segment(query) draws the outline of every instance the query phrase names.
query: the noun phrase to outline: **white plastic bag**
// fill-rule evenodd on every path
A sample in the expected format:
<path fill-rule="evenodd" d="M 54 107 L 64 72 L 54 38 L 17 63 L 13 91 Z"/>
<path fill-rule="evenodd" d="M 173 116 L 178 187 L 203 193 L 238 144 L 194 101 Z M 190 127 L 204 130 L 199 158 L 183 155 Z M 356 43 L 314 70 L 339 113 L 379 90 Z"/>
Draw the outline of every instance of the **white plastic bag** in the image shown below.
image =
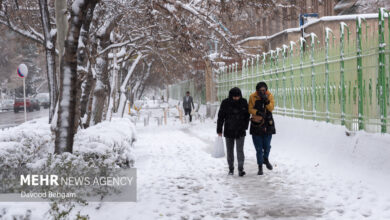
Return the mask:
<path fill-rule="evenodd" d="M 212 156 L 216 158 L 220 158 L 225 156 L 224 145 L 223 140 L 221 136 L 217 136 L 214 145 L 213 153 L 212 151 Z"/>

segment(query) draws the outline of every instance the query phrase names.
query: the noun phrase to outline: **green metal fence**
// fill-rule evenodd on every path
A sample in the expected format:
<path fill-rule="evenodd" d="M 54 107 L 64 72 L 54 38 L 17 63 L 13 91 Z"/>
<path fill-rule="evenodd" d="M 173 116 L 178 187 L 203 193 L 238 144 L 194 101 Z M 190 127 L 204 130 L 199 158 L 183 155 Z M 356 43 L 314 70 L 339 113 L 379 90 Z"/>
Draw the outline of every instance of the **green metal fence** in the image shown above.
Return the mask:
<path fill-rule="evenodd" d="M 187 91 L 190 91 L 191 96 L 193 97 L 194 101 L 202 104 L 206 104 L 206 95 L 205 88 L 204 84 L 197 84 L 192 80 L 188 80 L 172 85 L 168 85 L 169 98 L 178 100 L 182 100 L 182 99 L 185 95 Z"/>
<path fill-rule="evenodd" d="M 324 41 L 322 45 L 315 34 L 311 34 L 306 40 L 302 38 L 297 42 L 291 42 L 289 46 L 285 45 L 255 58 L 244 60 L 240 69 L 237 63 L 221 68 L 217 78 L 218 100 L 226 98 L 229 89 L 236 86 L 241 88 L 245 97 L 249 97 L 250 93 L 255 92 L 255 85 L 261 81 L 265 81 L 268 85 L 275 98 L 275 113 L 288 116 L 321 121 L 344 125 L 351 130 L 365 130 L 371 132 L 380 132 L 385 133 L 390 131 L 390 104 L 389 91 L 390 61 L 390 18 L 385 22 L 385 15 L 390 15 L 385 9 L 380 9 L 377 25 L 379 31 L 373 31 L 374 27 L 369 27 L 366 21 L 361 17 L 356 17 L 356 36 L 350 36 L 354 32 L 344 22 L 340 22 L 340 36 L 335 36 L 330 28 L 326 28 Z"/>

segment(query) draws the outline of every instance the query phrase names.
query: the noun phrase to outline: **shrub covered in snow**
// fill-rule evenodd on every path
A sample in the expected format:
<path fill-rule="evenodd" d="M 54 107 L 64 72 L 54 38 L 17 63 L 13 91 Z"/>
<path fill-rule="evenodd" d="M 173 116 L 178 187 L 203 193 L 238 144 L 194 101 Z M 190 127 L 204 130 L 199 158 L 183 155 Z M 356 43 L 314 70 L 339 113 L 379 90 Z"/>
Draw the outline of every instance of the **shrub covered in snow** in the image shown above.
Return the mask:
<path fill-rule="evenodd" d="M 107 121 L 83 130 L 79 130 L 75 137 L 73 154 L 65 153 L 58 155 L 53 154 L 54 150 L 54 138 L 46 118 L 26 122 L 19 126 L 0 132 L 0 179 L 9 181 L 3 181 L 1 186 L 0 191 L 4 192 L 19 191 L 24 187 L 14 183 L 15 178 L 11 178 L 23 173 L 36 173 L 37 171 L 44 174 L 53 173 L 68 176 L 103 176 L 114 175 L 119 169 L 114 168 L 128 168 L 133 166 L 134 161 L 132 153 L 132 149 L 133 143 L 136 139 L 135 132 L 135 127 L 129 118 L 113 118 L 111 122 Z M 105 195 L 113 193 L 113 189 L 98 186 L 94 187 L 81 187 L 76 189 L 72 188 L 73 192 L 77 193 L 77 197 L 70 200 L 51 200 L 52 202 L 48 212 L 50 216 L 56 219 L 63 219 L 71 216 L 75 205 L 73 202 L 83 205 L 86 202 L 84 196 L 88 194 L 98 196 L 102 199 Z M 59 186 L 55 191 L 65 192 L 68 190 L 66 186 Z M 42 187 L 33 189 L 38 191 L 46 189 L 47 185 Z M 80 212 L 75 215 L 81 217 Z"/>
<path fill-rule="evenodd" d="M 30 121 L 19 126 L 0 132 L 0 170 L 6 170 L 10 168 L 17 168 L 23 166 L 30 166 L 35 164 L 45 158 L 46 158 L 49 153 L 54 151 L 53 139 L 50 130 L 50 125 L 43 119 Z"/>
<path fill-rule="evenodd" d="M 135 129 L 130 119 L 122 118 L 114 118 L 111 122 L 106 121 L 84 130 L 79 130 L 75 137 L 74 150 L 74 156 L 79 157 L 87 162 L 95 161 L 99 160 L 106 164 L 110 164 L 114 167 L 131 167 L 133 163 L 133 158 L 131 150 L 132 144 L 136 140 Z M 54 152 L 54 139 L 50 130 L 50 125 L 46 123 L 47 119 L 39 119 L 28 122 L 16 127 L 0 132 L 0 169 L 3 170 L 9 168 L 16 168 L 23 166 L 34 168 L 38 168 L 45 164 L 49 155 Z"/>
<path fill-rule="evenodd" d="M 94 169 L 100 172 L 116 168 L 127 168 L 132 167 L 134 162 L 131 150 L 135 137 L 135 128 L 129 119 L 114 118 L 111 122 L 106 121 L 84 130 L 80 130 L 75 137 L 74 150 L 73 154 L 66 153 L 59 155 L 54 155 L 54 139 L 46 119 L 41 119 L 30 121 L 19 126 L 0 132 L 0 177 L 5 180 L 18 173 L 29 173 L 39 171 L 40 173 L 79 174 L 84 171 Z M 17 190 L 20 186 L 11 182 L 3 182 L 1 190 L 4 192 Z M 16 172 L 9 172 L 11 170 Z"/>
<path fill-rule="evenodd" d="M 121 167 L 130 167 L 134 164 L 134 159 L 131 151 L 131 147 L 136 139 L 135 129 L 130 119 L 126 118 L 113 118 L 111 122 L 106 121 L 84 130 L 80 130 L 75 137 L 74 152 L 77 155 L 82 155 L 86 161 L 93 160 L 97 158 L 103 159 L 105 163 L 111 163 Z"/>

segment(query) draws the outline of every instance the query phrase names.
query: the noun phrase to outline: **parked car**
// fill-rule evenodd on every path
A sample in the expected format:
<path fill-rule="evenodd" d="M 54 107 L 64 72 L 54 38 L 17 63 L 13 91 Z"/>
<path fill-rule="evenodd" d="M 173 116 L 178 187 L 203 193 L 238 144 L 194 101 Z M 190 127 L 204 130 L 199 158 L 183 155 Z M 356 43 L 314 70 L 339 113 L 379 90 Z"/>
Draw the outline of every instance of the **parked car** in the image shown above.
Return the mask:
<path fill-rule="evenodd" d="M 40 109 L 40 103 L 38 99 L 31 99 L 31 102 L 33 109 L 39 111 Z"/>
<path fill-rule="evenodd" d="M 49 108 L 50 103 L 48 98 L 42 97 L 38 99 L 40 103 L 41 106 L 46 109 Z"/>
<path fill-rule="evenodd" d="M 1 110 L 5 110 L 7 111 L 13 109 L 14 101 L 15 100 L 6 100 L 8 99 L 4 100 L 1 102 Z"/>
<path fill-rule="evenodd" d="M 41 106 L 46 109 L 49 108 L 50 104 L 49 98 L 49 94 L 47 93 L 39 93 L 39 95 L 38 93 L 36 97 L 39 101 Z"/>
<path fill-rule="evenodd" d="M 14 105 L 14 112 L 17 113 L 21 110 L 22 112 L 24 109 L 24 99 L 22 98 L 17 98 L 16 100 L 15 98 Z M 34 109 L 32 104 L 31 103 L 30 99 L 26 98 L 26 110 L 30 112 L 32 112 Z"/>

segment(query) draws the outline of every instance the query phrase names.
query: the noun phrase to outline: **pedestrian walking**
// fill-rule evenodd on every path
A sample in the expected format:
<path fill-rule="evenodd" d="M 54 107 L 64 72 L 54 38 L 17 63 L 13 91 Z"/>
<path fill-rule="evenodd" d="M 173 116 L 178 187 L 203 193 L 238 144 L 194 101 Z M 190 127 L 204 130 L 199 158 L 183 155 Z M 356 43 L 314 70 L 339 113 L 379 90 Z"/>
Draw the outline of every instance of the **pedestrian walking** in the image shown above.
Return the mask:
<path fill-rule="evenodd" d="M 194 110 L 194 105 L 192 96 L 190 96 L 190 92 L 188 90 L 186 93 L 186 96 L 183 97 L 183 107 L 185 114 L 185 115 L 189 115 L 190 122 L 192 121 L 192 117 L 191 112 L 193 108 Z"/>
<path fill-rule="evenodd" d="M 245 176 L 244 165 L 244 142 L 249 123 L 249 119 L 248 104 L 247 100 L 242 97 L 241 89 L 234 87 L 229 92 L 229 97 L 222 101 L 219 109 L 217 123 L 217 132 L 219 136 L 222 136 L 222 131 L 223 129 L 223 134 L 226 139 L 227 159 L 228 164 L 229 168 L 229 175 L 233 175 L 234 171 L 234 143 L 236 143 L 237 159 L 239 176 Z"/>
<path fill-rule="evenodd" d="M 256 86 L 256 91 L 250 95 L 249 104 L 249 113 L 252 115 L 251 120 L 250 134 L 252 135 L 252 139 L 256 150 L 256 155 L 258 167 L 258 175 L 263 175 L 263 164 L 265 164 L 267 169 L 272 170 L 273 168 L 269 161 L 269 157 L 271 148 L 271 143 L 272 135 L 276 133 L 275 124 L 272 113 L 274 109 L 274 98 L 270 91 L 268 91 L 268 85 L 264 82 L 259 82 Z"/>

